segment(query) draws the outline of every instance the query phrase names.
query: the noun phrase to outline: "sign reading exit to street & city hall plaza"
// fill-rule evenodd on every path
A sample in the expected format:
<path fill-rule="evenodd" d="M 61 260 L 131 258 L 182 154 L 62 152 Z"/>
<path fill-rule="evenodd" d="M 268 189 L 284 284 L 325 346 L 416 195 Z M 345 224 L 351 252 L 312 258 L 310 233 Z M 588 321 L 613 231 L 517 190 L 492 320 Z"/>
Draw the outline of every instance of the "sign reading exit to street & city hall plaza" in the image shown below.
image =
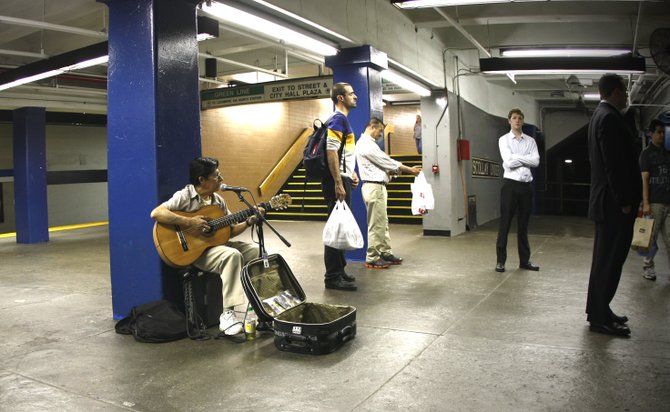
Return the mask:
<path fill-rule="evenodd" d="M 209 89 L 201 91 L 201 105 L 202 109 L 207 109 L 235 105 L 300 99 L 329 98 L 332 85 L 332 77 L 316 77 L 255 84 L 251 85 L 228 87 L 213 89 Z"/>

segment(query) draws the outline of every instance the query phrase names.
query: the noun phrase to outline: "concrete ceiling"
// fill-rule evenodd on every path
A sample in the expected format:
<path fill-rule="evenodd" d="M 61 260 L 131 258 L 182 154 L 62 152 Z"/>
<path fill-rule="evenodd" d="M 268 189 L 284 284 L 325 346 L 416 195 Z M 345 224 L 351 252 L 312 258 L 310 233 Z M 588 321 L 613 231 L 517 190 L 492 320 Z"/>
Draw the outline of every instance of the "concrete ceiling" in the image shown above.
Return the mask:
<path fill-rule="evenodd" d="M 497 56 L 501 47 L 622 47 L 631 49 L 647 58 L 647 73 L 630 78 L 641 96 L 667 75 L 660 73 L 650 57 L 649 38 L 654 29 L 661 27 L 670 27 L 670 1 L 554 1 L 522 1 L 500 4 L 443 7 L 436 9 L 395 10 L 410 20 L 417 30 L 427 30 L 450 50 L 477 50 L 475 43 L 493 56 Z M 0 70 L 6 70 L 105 40 L 108 29 L 106 5 L 92 0 L 3 0 L 0 4 Z M 244 29 L 221 26 L 219 38 L 200 42 L 200 52 L 225 59 L 231 63 L 219 62 L 217 81 L 226 82 L 233 81 L 233 75 L 252 71 L 235 62 L 269 71 L 288 78 L 320 75 L 329 71 L 322 64 L 323 58 L 298 48 L 287 48 L 275 41 L 252 34 Z M 30 105 L 42 105 L 51 110 L 106 112 L 105 66 L 98 66 L 82 72 L 0 91 L 0 110 Z M 579 98 L 584 92 L 594 91 L 593 80 L 598 77 L 564 75 L 517 78 L 517 85 L 510 86 L 510 80 L 504 76 L 494 76 L 487 79 L 532 94 L 537 100 L 569 102 Z M 314 13 L 313 0 L 268 0 L 280 7 L 292 6 L 293 10 L 306 10 L 305 14 Z M 321 34 L 328 40 L 343 48 L 356 45 Z M 359 0 L 337 0 L 344 7 L 357 7 Z M 416 96 L 404 93 L 388 100 L 414 100 Z M 376 7 L 390 8 L 390 1 L 374 0 Z M 323 16 L 301 15 L 308 20 L 323 21 Z M 239 0 L 237 2 L 264 8 L 252 0 Z M 211 83 L 203 81 L 201 87 L 213 87 Z M 337 31 L 337 25 L 333 24 L 328 29 Z M 486 57 L 484 51 L 479 50 L 480 57 Z M 204 77 L 204 63 L 200 74 Z"/>

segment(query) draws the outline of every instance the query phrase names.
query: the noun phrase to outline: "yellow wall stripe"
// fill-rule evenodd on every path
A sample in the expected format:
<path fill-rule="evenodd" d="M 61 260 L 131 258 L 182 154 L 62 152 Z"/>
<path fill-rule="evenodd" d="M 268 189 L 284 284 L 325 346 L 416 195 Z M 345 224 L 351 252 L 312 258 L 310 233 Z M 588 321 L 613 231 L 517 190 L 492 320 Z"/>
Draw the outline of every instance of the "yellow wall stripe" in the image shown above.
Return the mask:
<path fill-rule="evenodd" d="M 95 222 L 79 224 L 72 225 L 58 226 L 52 227 L 47 230 L 50 232 L 54 232 L 68 230 L 72 230 L 90 227 L 94 227 L 99 226 L 108 225 L 107 221 L 103 222 Z M 0 239 L 4 238 L 15 237 L 17 232 L 6 233 L 0 234 Z"/>

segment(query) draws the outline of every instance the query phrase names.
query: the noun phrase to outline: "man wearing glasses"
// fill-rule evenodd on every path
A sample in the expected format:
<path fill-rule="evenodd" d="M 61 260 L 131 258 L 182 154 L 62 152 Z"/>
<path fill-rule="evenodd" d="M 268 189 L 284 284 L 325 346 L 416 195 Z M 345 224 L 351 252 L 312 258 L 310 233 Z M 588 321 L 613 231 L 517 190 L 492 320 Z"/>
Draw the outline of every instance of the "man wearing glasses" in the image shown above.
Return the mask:
<path fill-rule="evenodd" d="M 357 143 L 356 154 L 361 180 L 363 184 L 361 192 L 367 211 L 368 233 L 368 244 L 365 267 L 371 269 L 387 269 L 391 264 L 396 265 L 401 264 L 403 259 L 394 255 L 392 251 L 387 212 L 387 193 L 386 186 L 390 179 L 390 175 L 398 175 L 401 171 L 415 176 L 419 174 L 421 170 L 419 166 L 409 167 L 393 159 L 378 147 L 376 141 L 383 133 L 384 125 L 380 119 L 372 117 L 366 126 L 365 132 L 361 135 Z"/>
<path fill-rule="evenodd" d="M 199 230 L 205 232 L 210 230 L 207 217 L 202 215 L 184 216 L 174 213 L 175 211 L 188 212 L 196 212 L 206 206 L 215 205 L 224 210 L 226 216 L 230 213 L 223 198 L 217 193 L 223 180 L 218 169 L 219 164 L 218 160 L 206 157 L 200 157 L 191 161 L 189 168 L 189 177 L 190 183 L 176 193 L 168 200 L 155 208 L 151 213 L 151 218 L 162 224 L 179 226 L 185 230 Z M 192 265 L 204 271 L 220 274 L 222 282 L 223 312 L 220 317 L 219 329 L 226 335 L 235 335 L 241 333 L 243 329 L 242 323 L 238 321 L 233 307 L 245 304 L 246 300 L 240 279 L 240 274 L 244 264 L 259 256 L 258 246 L 248 242 L 230 240 L 223 245 L 214 246 L 206 250 Z M 256 216 L 251 216 L 244 222 L 231 226 L 230 239 L 239 235 L 256 222 Z"/>

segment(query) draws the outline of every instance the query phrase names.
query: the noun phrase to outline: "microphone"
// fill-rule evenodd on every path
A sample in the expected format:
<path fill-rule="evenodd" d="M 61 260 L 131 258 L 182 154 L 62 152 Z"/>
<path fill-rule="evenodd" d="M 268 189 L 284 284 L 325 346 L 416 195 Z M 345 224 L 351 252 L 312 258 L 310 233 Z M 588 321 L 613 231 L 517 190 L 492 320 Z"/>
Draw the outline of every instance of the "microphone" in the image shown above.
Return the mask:
<path fill-rule="evenodd" d="M 221 184 L 219 191 L 233 191 L 238 193 L 241 192 L 248 192 L 248 189 L 243 187 L 230 186 L 225 184 Z"/>

